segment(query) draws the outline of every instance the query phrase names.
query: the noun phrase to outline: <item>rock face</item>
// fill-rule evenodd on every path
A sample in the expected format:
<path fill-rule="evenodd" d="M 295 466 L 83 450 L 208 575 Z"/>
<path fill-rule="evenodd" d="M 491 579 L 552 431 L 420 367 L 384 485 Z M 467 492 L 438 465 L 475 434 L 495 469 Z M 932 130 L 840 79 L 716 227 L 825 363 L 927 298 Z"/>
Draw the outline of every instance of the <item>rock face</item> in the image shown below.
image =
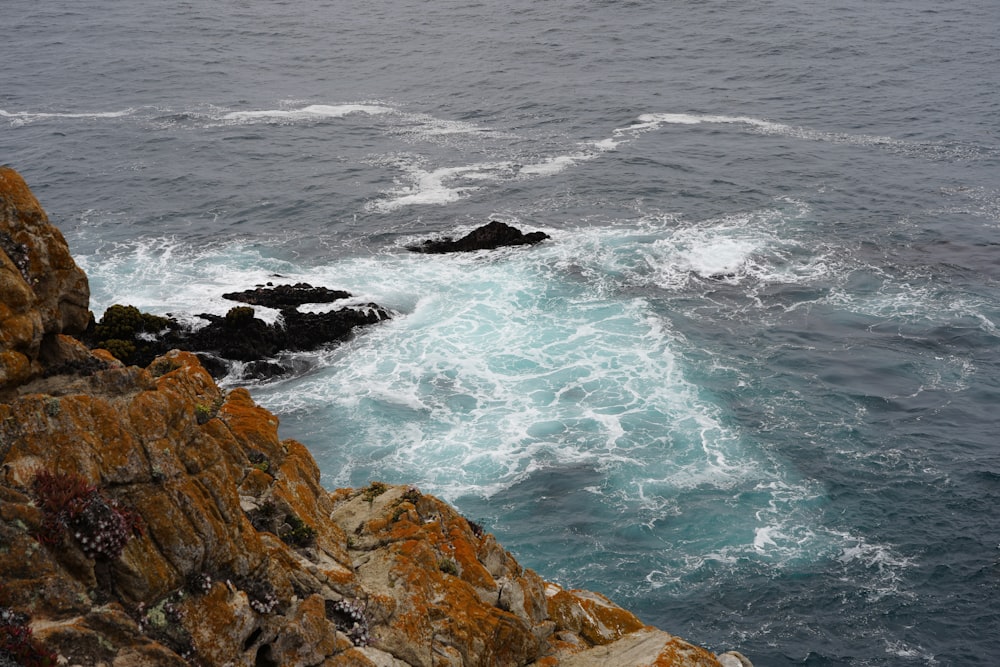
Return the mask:
<path fill-rule="evenodd" d="M 86 328 L 89 318 L 89 286 L 86 276 L 73 260 L 62 233 L 50 223 L 44 211 L 20 175 L 9 167 L 0 167 L 0 395 L 40 372 L 40 356 L 56 356 L 60 350 L 55 338 L 61 334 L 79 334 Z"/>
<path fill-rule="evenodd" d="M 442 239 L 429 239 L 418 245 L 406 247 L 409 251 L 433 254 L 439 254 L 455 252 L 464 252 L 510 246 L 529 245 L 537 243 L 549 238 L 548 234 L 538 231 L 525 234 L 510 225 L 497 221 L 492 221 L 457 240 L 446 237 Z"/>
<path fill-rule="evenodd" d="M 278 418 L 255 404 L 245 388 L 223 393 L 193 354 L 174 350 L 145 367 L 126 366 L 103 351 L 92 352 L 66 335 L 55 342 L 72 363 L 63 363 L 0 398 L 0 664 L 124 666 L 383 667 L 655 665 L 713 667 L 736 664 L 737 654 L 717 656 L 643 623 L 599 594 L 561 589 L 519 565 L 493 538 L 440 500 L 412 488 L 373 483 L 363 489 L 324 490 L 315 461 L 302 443 L 278 437 Z M 40 306 L 12 308 L 6 299 L 5 310 L 41 323 Z"/>

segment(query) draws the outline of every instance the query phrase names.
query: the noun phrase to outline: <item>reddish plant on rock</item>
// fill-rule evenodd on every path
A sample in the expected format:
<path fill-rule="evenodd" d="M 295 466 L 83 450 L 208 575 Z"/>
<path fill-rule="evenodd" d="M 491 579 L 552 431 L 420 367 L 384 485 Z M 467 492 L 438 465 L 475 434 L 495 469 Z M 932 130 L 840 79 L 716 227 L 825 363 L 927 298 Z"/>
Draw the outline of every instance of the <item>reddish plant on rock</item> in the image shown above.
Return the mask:
<path fill-rule="evenodd" d="M 86 555 L 90 558 L 112 560 L 117 559 L 133 534 L 142 534 L 142 518 L 132 510 L 107 497 L 77 473 L 53 473 L 43 470 L 37 472 L 32 487 L 34 499 L 45 515 L 44 522 L 38 537 L 44 544 L 55 545 L 60 543 L 67 532 L 75 538 Z"/>
<path fill-rule="evenodd" d="M 49 667 L 57 664 L 57 656 L 41 646 L 32 638 L 32 631 L 29 625 L 29 617 L 5 607 L 0 607 L 0 665 L 10 664 L 27 667 Z"/>

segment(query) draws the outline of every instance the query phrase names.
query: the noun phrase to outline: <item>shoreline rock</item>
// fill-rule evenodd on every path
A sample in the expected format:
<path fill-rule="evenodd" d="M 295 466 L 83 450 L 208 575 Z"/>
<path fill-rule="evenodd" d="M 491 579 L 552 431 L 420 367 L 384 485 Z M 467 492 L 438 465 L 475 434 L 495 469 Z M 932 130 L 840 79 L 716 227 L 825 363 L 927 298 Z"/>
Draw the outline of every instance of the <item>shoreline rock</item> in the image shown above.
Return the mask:
<path fill-rule="evenodd" d="M 224 316 L 203 313 L 197 316 L 209 323 L 198 330 L 183 326 L 176 319 L 143 313 L 133 306 L 113 305 L 106 310 L 100 321 L 92 320 L 81 338 L 90 348 L 105 348 L 124 363 L 147 365 L 156 357 L 174 348 L 197 353 L 214 378 L 220 378 L 229 373 L 232 361 L 247 362 L 243 370 L 243 379 L 272 378 L 291 372 L 291 368 L 275 358 L 282 353 L 315 350 L 325 345 L 350 339 L 356 328 L 379 323 L 391 318 L 389 311 L 373 303 L 345 307 L 321 313 L 299 312 L 298 306 L 310 303 L 330 303 L 352 296 L 347 292 L 300 283 L 295 285 L 266 286 L 242 292 L 223 294 L 224 298 L 280 309 L 281 318 L 272 325 L 256 317 L 252 306 L 235 306 Z"/>
<path fill-rule="evenodd" d="M 440 667 L 466 665 L 561 667 L 653 665 L 681 667 L 747 667 L 735 653 L 718 656 L 646 624 L 599 594 L 560 588 L 520 565 L 494 538 L 447 504 L 412 487 L 372 483 L 361 489 L 324 490 L 317 464 L 303 443 L 278 437 L 278 417 L 257 405 L 244 387 L 223 393 L 194 354 L 174 349 L 143 367 L 127 366 L 103 350 L 92 351 L 67 333 L 79 330 L 79 318 L 60 318 L 46 330 L 41 302 L 60 303 L 60 297 L 26 292 L 17 249 L 0 247 L 3 274 L 0 322 L 27 322 L 30 326 L 0 339 L 0 355 L 21 354 L 26 373 L 5 360 L 0 399 L 0 663 L 48 664 L 54 656 L 67 665 L 207 666 Z M 9 211 L 8 194 L 0 180 L 0 211 Z M 79 280 L 64 288 L 79 296 Z M 0 223 L 11 226 L 10 213 Z"/>
<path fill-rule="evenodd" d="M 458 252 L 466 252 L 512 246 L 531 245 L 538 243 L 551 237 L 545 233 L 538 231 L 526 234 L 508 224 L 493 220 L 457 240 L 446 237 L 439 239 L 428 239 L 417 245 L 407 246 L 407 250 L 414 252 L 432 254 L 440 254 Z"/>

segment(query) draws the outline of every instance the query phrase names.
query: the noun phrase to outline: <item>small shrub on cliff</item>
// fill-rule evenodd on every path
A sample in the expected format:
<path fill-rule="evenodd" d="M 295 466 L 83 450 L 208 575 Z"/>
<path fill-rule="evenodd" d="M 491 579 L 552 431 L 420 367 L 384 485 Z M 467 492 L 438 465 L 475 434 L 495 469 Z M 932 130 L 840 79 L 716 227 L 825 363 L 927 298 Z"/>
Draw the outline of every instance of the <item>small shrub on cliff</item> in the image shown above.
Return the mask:
<path fill-rule="evenodd" d="M 375 498 L 381 495 L 388 490 L 388 486 L 384 483 L 376 481 L 372 481 L 367 488 L 366 486 L 362 491 L 362 496 L 369 504 L 373 503 Z"/>
<path fill-rule="evenodd" d="M 470 520 L 466 518 L 466 521 L 470 529 L 477 538 L 482 538 L 485 533 L 485 531 L 482 525 L 474 521 Z"/>
<path fill-rule="evenodd" d="M 44 522 L 38 539 L 51 547 L 60 544 L 67 533 L 73 537 L 87 556 L 96 560 L 114 560 L 118 558 L 129 540 L 135 534 L 142 534 L 142 522 L 138 514 L 107 497 L 78 474 L 52 473 L 43 470 L 37 472 L 32 484 L 32 492 L 37 505 L 43 510 Z"/>
<path fill-rule="evenodd" d="M 18 667 L 49 667 L 57 664 L 57 656 L 40 645 L 32 636 L 32 631 L 29 623 L 30 619 L 27 615 L 18 613 L 6 607 L 0 606 L 0 667 L 11 665 Z"/>
<path fill-rule="evenodd" d="M 139 334 L 157 334 L 170 327 L 173 322 L 168 318 L 140 312 L 137 307 L 114 304 L 107 309 L 101 319 L 94 327 L 94 334 L 99 339 L 119 339 L 128 340 L 133 339 Z"/>
<path fill-rule="evenodd" d="M 62 375 L 72 375 L 86 377 L 91 376 L 101 371 L 107 370 L 111 366 L 105 360 L 95 357 L 88 357 L 81 360 L 72 360 L 46 367 L 43 373 L 43 377 L 50 377 Z"/>
<path fill-rule="evenodd" d="M 195 414 L 197 423 L 201 425 L 206 423 L 218 415 L 218 413 L 225 400 L 221 397 L 214 400 L 211 404 L 199 403 L 195 405 Z"/>
<path fill-rule="evenodd" d="M 186 579 L 185 588 L 191 595 L 203 595 L 208 593 L 211 589 L 213 582 L 212 576 L 206 572 L 191 573 Z"/>
<path fill-rule="evenodd" d="M 212 411 L 210 406 L 205 404 L 200 403 L 195 406 L 195 412 L 196 420 L 199 425 L 207 423 L 213 416 Z"/>
<path fill-rule="evenodd" d="M 359 601 L 344 599 L 336 602 L 329 600 L 325 600 L 326 615 L 329 620 L 333 621 L 337 629 L 347 635 L 354 645 L 360 647 L 367 646 L 371 643 L 369 621 L 365 610 Z"/>
<path fill-rule="evenodd" d="M 132 362 L 136 354 L 136 345 L 130 341 L 119 339 L 104 339 L 98 346 L 105 349 L 120 361 L 127 364 Z"/>
<path fill-rule="evenodd" d="M 153 377 L 159 377 L 167 374 L 181 367 L 181 364 L 174 360 L 165 358 L 161 358 L 150 366 L 149 369 Z"/>
<path fill-rule="evenodd" d="M 176 328 L 176 323 L 168 318 L 140 312 L 137 307 L 114 304 L 107 309 L 99 322 L 93 323 L 84 336 L 85 342 L 92 347 L 100 347 L 108 350 L 111 354 L 124 363 L 144 365 L 150 363 L 157 352 L 156 339 L 166 330 Z"/>
<path fill-rule="evenodd" d="M 439 570 L 444 573 L 449 575 L 456 576 L 458 575 L 458 571 L 456 563 L 452 559 L 443 558 L 438 561 Z"/>
<path fill-rule="evenodd" d="M 280 515 L 280 511 L 275 502 L 271 499 L 267 499 L 261 503 L 258 507 L 247 512 L 247 516 L 253 526 L 257 531 L 268 532 L 277 532 L 277 526 Z"/>
<path fill-rule="evenodd" d="M 280 539 L 291 546 L 304 547 L 312 545 L 315 540 L 316 530 L 307 524 L 300 518 L 293 514 L 288 514 L 285 519 L 285 523 L 287 527 L 283 529 L 279 535 Z"/>
<path fill-rule="evenodd" d="M 250 450 L 247 455 L 248 459 L 253 467 L 268 474 L 270 470 L 270 461 L 264 453 L 256 450 Z"/>
<path fill-rule="evenodd" d="M 225 316 L 224 323 L 227 328 L 239 328 L 250 322 L 254 319 L 255 312 L 254 308 L 247 306 L 237 306 L 230 309 Z"/>

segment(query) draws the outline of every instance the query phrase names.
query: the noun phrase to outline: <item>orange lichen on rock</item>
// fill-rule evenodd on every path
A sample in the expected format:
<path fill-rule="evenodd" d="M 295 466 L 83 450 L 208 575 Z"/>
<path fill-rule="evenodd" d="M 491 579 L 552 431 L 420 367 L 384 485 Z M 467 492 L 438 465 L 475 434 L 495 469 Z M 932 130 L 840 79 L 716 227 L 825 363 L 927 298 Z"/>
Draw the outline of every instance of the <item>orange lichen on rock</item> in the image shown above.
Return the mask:
<path fill-rule="evenodd" d="M 678 638 L 674 637 L 666 644 L 657 656 L 651 667 L 673 667 L 677 665 L 691 665 L 695 667 L 712 667 L 718 664 L 716 656 L 702 648 L 698 647 Z"/>
<path fill-rule="evenodd" d="M 646 627 L 639 619 L 629 612 L 616 605 L 602 595 L 588 591 L 564 590 L 552 584 L 548 584 L 546 592 L 550 617 L 560 626 L 576 632 L 592 645 L 603 645 L 614 641 L 626 634 L 633 633 Z"/>
<path fill-rule="evenodd" d="M 74 262 L 62 233 L 48 222 L 46 214 L 20 175 L 12 169 L 0 166 L 0 395 L 38 374 L 41 369 L 39 358 L 44 337 L 63 333 L 78 334 L 83 332 L 89 320 L 89 286 L 86 275 Z"/>

